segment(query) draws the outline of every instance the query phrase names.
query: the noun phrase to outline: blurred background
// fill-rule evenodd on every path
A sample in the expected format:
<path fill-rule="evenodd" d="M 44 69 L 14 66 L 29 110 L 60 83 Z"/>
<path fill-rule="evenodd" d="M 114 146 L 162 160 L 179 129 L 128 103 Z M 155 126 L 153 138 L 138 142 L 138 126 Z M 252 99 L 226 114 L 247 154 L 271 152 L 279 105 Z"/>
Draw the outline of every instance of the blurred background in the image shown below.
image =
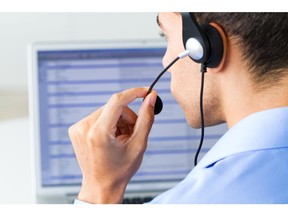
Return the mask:
<path fill-rule="evenodd" d="M 0 184 L 0 203 L 31 203 L 35 202 L 32 190 L 33 179 L 30 164 L 30 160 L 32 156 L 29 142 L 28 105 L 27 74 L 27 48 L 29 44 L 38 41 L 69 41 L 133 39 L 159 39 L 158 34 L 159 30 L 156 23 L 156 13 L 0 13 L 0 122 L 0 169 L 1 173 Z"/>
<path fill-rule="evenodd" d="M 156 13 L 0 13 L 0 83 L 0 99 L 1 103 L 0 110 L 0 120 L 23 117 L 28 115 L 27 90 L 27 46 L 36 41 L 69 41 L 100 40 L 135 39 L 153 39 L 158 38 L 158 28 L 156 24 Z"/>

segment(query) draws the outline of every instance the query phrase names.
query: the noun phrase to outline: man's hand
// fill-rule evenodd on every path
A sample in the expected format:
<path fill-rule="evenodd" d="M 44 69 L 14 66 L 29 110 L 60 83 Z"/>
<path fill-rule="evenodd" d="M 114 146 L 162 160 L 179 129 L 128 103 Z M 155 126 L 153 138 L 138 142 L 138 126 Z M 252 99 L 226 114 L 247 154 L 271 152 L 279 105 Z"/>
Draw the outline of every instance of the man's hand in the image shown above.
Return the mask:
<path fill-rule="evenodd" d="M 90 203 L 121 203 L 123 198 L 126 187 L 129 181 L 138 169 L 142 161 L 143 155 L 147 146 L 147 139 L 154 120 L 154 107 L 157 96 L 155 92 L 150 93 L 145 99 L 140 108 L 138 116 L 127 106 L 137 98 L 144 98 L 147 93 L 147 88 L 133 88 L 114 95 L 110 98 L 107 104 L 69 128 L 69 135 L 72 142 L 77 159 L 83 175 L 82 184 L 78 199 Z"/>

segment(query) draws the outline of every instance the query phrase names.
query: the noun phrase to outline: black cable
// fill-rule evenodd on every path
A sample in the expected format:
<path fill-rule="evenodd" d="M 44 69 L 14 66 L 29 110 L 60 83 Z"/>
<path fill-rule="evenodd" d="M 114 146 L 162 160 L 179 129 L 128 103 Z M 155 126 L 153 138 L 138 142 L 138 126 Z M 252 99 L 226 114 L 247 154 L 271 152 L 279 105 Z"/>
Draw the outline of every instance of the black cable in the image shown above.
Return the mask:
<path fill-rule="evenodd" d="M 205 74 L 207 71 L 207 66 L 204 64 L 202 64 L 201 67 L 201 75 L 202 73 L 201 79 L 200 96 L 200 107 L 201 125 L 201 136 L 198 148 L 196 154 L 194 158 L 194 164 L 196 167 L 197 163 L 199 154 L 201 150 L 204 138 L 204 118 L 203 101 L 204 84 L 204 80 Z"/>
<path fill-rule="evenodd" d="M 204 83 L 205 72 L 206 74 L 207 70 L 207 66 L 204 64 L 202 64 L 201 67 L 201 74 L 202 74 L 201 78 L 200 97 L 200 107 L 201 125 L 201 136 L 198 148 L 194 158 L 194 163 L 195 167 L 197 165 L 198 157 L 202 147 L 204 138 L 204 120 L 203 101 Z M 178 55 L 167 67 L 163 69 L 163 70 L 156 78 L 149 88 L 147 95 L 150 93 L 155 85 L 161 77 L 171 66 L 177 62 L 180 58 Z"/>
<path fill-rule="evenodd" d="M 147 95 L 150 94 L 154 86 L 165 72 L 174 64 L 181 58 L 178 56 L 167 66 L 167 67 L 163 69 L 163 70 L 157 77 L 151 85 L 147 93 Z"/>

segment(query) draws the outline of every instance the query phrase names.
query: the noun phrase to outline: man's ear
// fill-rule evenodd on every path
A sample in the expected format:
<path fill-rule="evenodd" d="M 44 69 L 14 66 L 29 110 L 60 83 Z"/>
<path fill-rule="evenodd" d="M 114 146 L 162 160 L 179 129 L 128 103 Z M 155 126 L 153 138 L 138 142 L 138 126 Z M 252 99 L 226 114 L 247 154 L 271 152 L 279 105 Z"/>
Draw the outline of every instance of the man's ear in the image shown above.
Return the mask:
<path fill-rule="evenodd" d="M 215 28 L 217 29 L 221 36 L 223 41 L 223 55 L 222 59 L 220 63 L 217 67 L 213 68 L 209 68 L 209 71 L 213 71 L 216 72 L 221 71 L 225 64 L 227 52 L 228 42 L 227 37 L 224 31 L 220 25 L 214 22 L 208 23 L 211 25 Z"/>

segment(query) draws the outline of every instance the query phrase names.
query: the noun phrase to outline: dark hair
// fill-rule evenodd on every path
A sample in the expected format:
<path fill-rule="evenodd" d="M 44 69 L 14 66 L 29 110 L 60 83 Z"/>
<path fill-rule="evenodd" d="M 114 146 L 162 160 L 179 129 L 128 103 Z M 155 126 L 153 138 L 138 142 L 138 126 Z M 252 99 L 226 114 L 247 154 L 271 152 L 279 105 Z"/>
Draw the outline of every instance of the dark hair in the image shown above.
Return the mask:
<path fill-rule="evenodd" d="M 247 62 L 248 69 L 252 72 L 252 76 L 256 82 L 268 85 L 277 83 L 284 74 L 283 74 L 288 67 L 288 13 L 194 13 L 199 23 L 206 23 L 215 22 L 221 25 L 228 37 L 235 37 L 240 45 L 243 59 Z"/>

